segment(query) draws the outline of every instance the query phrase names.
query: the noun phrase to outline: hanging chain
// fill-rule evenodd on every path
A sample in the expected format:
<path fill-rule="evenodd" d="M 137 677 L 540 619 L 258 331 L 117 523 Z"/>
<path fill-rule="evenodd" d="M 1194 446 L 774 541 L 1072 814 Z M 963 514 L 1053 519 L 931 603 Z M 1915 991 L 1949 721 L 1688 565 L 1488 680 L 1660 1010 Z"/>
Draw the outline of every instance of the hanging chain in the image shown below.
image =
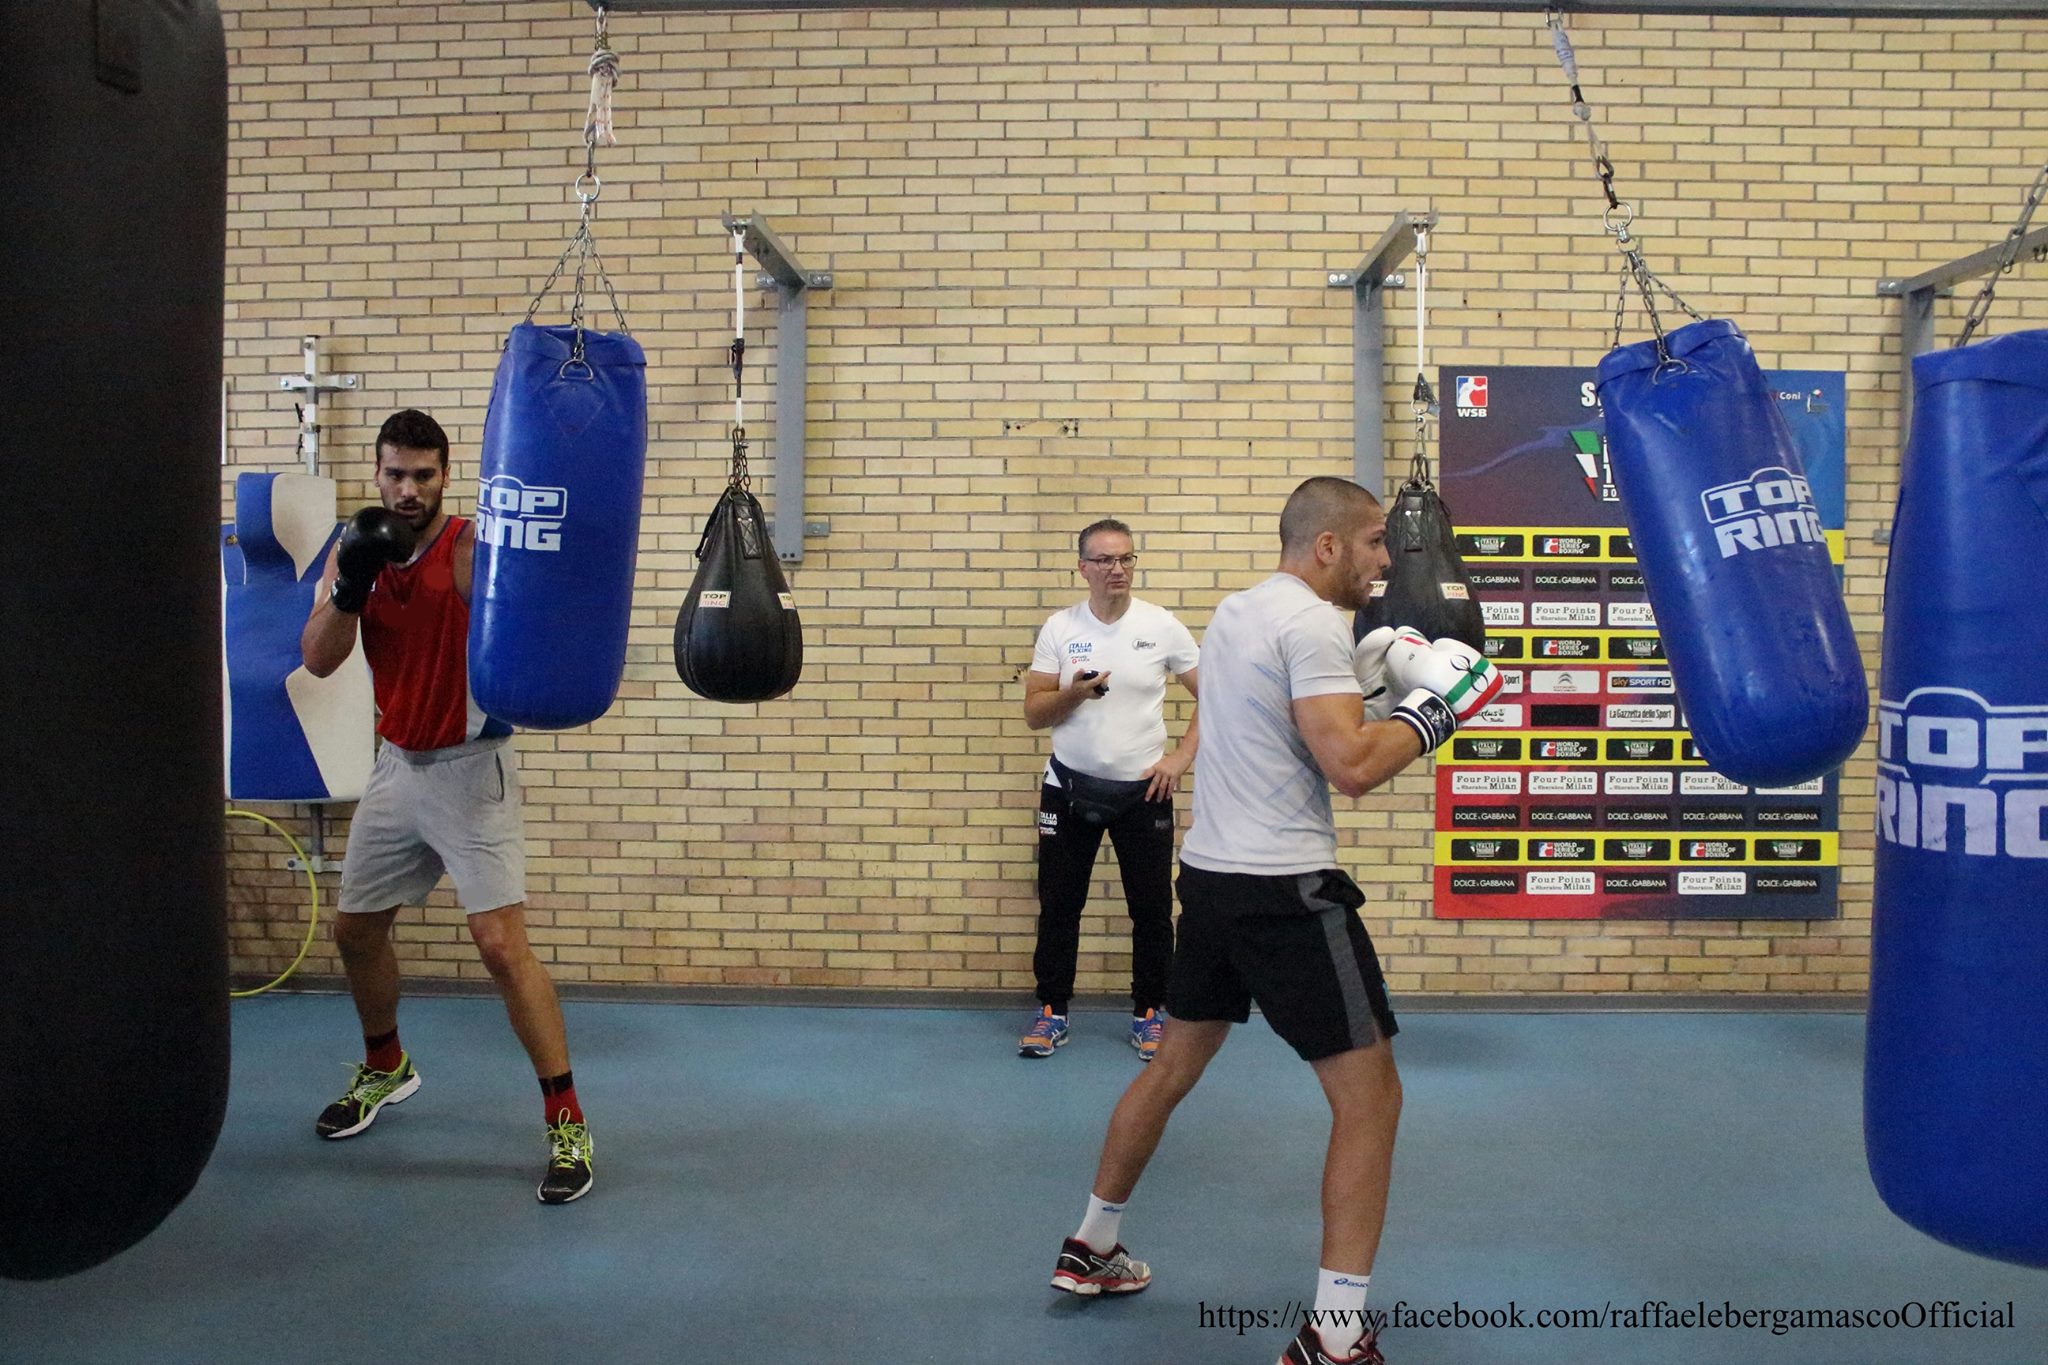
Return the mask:
<path fill-rule="evenodd" d="M 631 335 L 610 276 L 605 268 L 591 227 L 603 186 L 596 167 L 596 148 L 617 145 L 612 123 L 611 93 L 620 78 L 621 62 L 608 43 L 608 9 L 600 7 L 596 12 L 596 40 L 587 68 L 592 80 L 590 104 L 584 128 L 585 166 L 572 185 L 580 206 L 579 226 L 530 304 L 526 321 L 531 322 L 573 256 L 575 262 L 569 323 L 574 331 L 571 354 L 563 368 L 580 367 L 588 371 L 585 355 L 586 279 L 593 275 L 602 286 L 621 332 Z"/>
<path fill-rule="evenodd" d="M 747 459 L 748 440 L 744 422 L 745 280 L 745 228 L 732 228 L 734 297 L 734 335 L 729 349 L 728 360 L 734 383 L 734 417 L 731 431 L 732 459 L 728 490 L 748 491 L 750 480 Z"/>
<path fill-rule="evenodd" d="M 1412 486 L 1431 487 L 1428 457 L 1429 421 L 1439 413 L 1437 397 L 1427 377 L 1426 362 L 1426 299 L 1430 228 L 1418 225 L 1415 230 L 1416 290 L 1416 376 L 1412 397 L 1414 425 L 1414 439 L 1409 481 Z"/>
<path fill-rule="evenodd" d="M 1592 109 L 1583 94 L 1574 52 L 1565 29 L 1562 11 L 1553 3 L 1545 16 L 1555 53 L 1569 83 L 1572 111 L 1584 130 L 1592 162 L 1606 201 L 1602 223 L 1622 256 L 1612 346 L 1620 346 L 1630 288 L 1634 288 L 1648 316 L 1659 356 L 1659 368 L 1675 363 L 1669 353 L 1662 319 L 1654 296 L 1659 290 L 1694 320 L 1703 320 L 1696 310 L 1647 267 L 1640 244 L 1630 233 L 1634 212 L 1632 205 L 1619 197 L 1614 186 L 1615 170 L 1606 144 L 1595 127 Z"/>
<path fill-rule="evenodd" d="M 1986 279 L 1971 307 L 1955 344 L 1958 348 L 1968 343 L 1975 331 L 1983 324 L 1994 298 L 1996 288 L 2001 277 L 2012 270 L 2032 217 L 2048 188 L 2048 164 L 2044 164 L 2028 192 L 2019 218 L 2008 234 L 1996 268 Z M 2041 259 L 2042 251 L 2038 248 L 2034 254 L 2036 259 Z"/>

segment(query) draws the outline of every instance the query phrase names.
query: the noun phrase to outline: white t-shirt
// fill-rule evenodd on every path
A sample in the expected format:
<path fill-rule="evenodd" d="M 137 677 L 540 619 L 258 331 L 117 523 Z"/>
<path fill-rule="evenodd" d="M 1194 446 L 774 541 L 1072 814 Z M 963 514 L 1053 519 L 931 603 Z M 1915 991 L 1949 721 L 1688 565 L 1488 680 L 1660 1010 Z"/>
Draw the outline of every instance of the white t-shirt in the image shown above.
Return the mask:
<path fill-rule="evenodd" d="M 1038 633 L 1031 670 L 1057 676 L 1063 688 L 1086 670 L 1112 674 L 1107 695 L 1088 699 L 1052 730 L 1054 756 L 1070 769 L 1107 780 L 1136 780 L 1164 754 L 1166 738 L 1163 709 L 1167 680 L 1197 668 L 1199 650 L 1190 632 L 1166 609 L 1133 597 L 1120 619 L 1107 625 L 1096 618 L 1085 601 L 1052 615 Z M 1048 768 L 1047 781 L 1057 785 Z"/>
<path fill-rule="evenodd" d="M 1336 842 L 1329 786 L 1293 720 L 1291 704 L 1294 699 L 1362 691 L 1352 669 L 1352 629 L 1341 611 L 1292 574 L 1277 573 L 1255 587 L 1229 596 L 1219 604 L 1207 633 L 1206 663 L 1201 675 L 1200 754 L 1196 769 L 1193 826 L 1182 842 L 1182 861 L 1203 870 L 1260 875 L 1290 875 L 1336 867 Z"/>

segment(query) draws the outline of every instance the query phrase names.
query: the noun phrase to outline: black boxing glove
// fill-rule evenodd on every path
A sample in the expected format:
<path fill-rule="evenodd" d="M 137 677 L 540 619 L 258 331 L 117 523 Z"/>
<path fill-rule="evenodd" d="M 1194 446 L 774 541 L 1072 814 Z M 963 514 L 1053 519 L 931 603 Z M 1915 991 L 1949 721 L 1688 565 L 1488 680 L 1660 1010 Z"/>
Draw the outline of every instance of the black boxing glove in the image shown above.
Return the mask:
<path fill-rule="evenodd" d="M 407 562 L 412 556 L 417 539 L 409 521 L 380 506 L 364 508 L 355 514 L 341 532 L 336 558 L 337 572 L 329 599 L 338 610 L 354 615 L 362 611 L 379 572 L 386 564 Z"/>

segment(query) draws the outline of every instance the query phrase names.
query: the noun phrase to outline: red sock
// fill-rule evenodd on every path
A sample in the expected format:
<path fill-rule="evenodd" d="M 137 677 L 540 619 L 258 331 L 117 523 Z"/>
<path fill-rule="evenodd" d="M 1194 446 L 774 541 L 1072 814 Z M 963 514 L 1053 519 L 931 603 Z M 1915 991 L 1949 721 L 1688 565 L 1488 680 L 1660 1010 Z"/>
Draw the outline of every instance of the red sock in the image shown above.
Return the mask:
<path fill-rule="evenodd" d="M 573 1084 L 573 1072 L 565 1072 L 555 1078 L 538 1078 L 544 1097 L 545 1122 L 551 1127 L 564 1119 L 564 1110 L 568 1122 L 581 1123 L 585 1121 Z"/>
<path fill-rule="evenodd" d="M 399 1032 L 395 1029 L 379 1037 L 365 1037 L 365 1064 L 374 1070 L 389 1073 L 397 1071 L 402 1063 L 404 1054 L 399 1042 Z"/>

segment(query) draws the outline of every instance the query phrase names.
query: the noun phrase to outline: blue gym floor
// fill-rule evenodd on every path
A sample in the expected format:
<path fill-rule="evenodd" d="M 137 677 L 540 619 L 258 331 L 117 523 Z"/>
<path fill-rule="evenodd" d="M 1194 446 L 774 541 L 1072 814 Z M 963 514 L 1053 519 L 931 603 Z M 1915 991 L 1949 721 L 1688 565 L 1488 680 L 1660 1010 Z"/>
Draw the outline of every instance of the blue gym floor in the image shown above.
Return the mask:
<path fill-rule="evenodd" d="M 289 995 L 237 1004 L 232 1101 L 217 1154 L 190 1200 L 147 1242 L 98 1270 L 50 1284 L 0 1283 L 0 1358 L 8 1362 L 661 1362 L 972 1362 L 1146 1365 L 1272 1362 L 1293 1329 L 1203 1326 L 1202 1307 L 1276 1311 L 1313 1292 L 1325 1110 L 1310 1072 L 1256 1020 L 1236 1033 L 1174 1122 L 1124 1221 L 1125 1239 L 1156 1275 L 1143 1295 L 1086 1303 L 1046 1287 L 1059 1241 L 1078 1221 L 1110 1106 L 1137 1066 L 1118 1014 L 1077 1014 L 1074 1042 L 1042 1063 L 1013 1055 L 1024 1012 L 570 1003 L 575 1071 L 597 1145 L 597 1187 L 579 1204 L 543 1209 L 532 1195 L 544 1158 L 538 1092 L 495 1000 L 408 1000 L 401 1017 L 424 1087 L 358 1139 L 321 1143 L 310 1122 L 345 1085 L 357 1035 L 345 998 Z M 1765 1309 L 1876 1309 L 1942 1300 L 2016 1307 L 2011 1330 L 1392 1329 L 1382 1341 L 1391 1362 L 2020 1362 L 2048 1361 L 2048 1274 L 1977 1259 L 1920 1237 L 1882 1209 L 1865 1176 L 1860 1141 L 1861 1017 L 1844 1014 L 1409 1014 L 1397 1046 L 1407 1088 L 1390 1215 L 1370 1304 L 1535 1310 L 1671 1303 Z M 33 1129 L 16 1126 L 7 1179 L 34 1178 Z"/>

